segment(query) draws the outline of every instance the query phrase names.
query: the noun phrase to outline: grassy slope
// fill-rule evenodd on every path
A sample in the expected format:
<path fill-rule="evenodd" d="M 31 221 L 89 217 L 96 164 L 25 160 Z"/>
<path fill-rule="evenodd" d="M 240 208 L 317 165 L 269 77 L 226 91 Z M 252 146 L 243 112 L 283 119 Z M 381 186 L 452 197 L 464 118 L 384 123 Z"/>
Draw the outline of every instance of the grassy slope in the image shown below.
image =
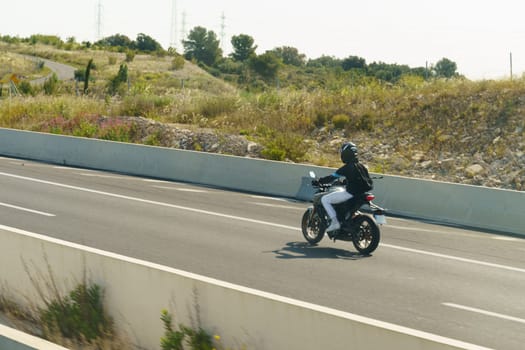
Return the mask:
<path fill-rule="evenodd" d="M 337 90 L 317 89 L 308 91 L 285 89 L 257 94 L 242 92 L 188 62 L 181 71 L 171 70 L 171 58 L 140 55 L 128 64 L 131 87 L 125 98 L 109 98 L 104 94 L 107 81 L 115 75 L 125 58 L 124 54 L 98 51 L 61 51 L 46 47 L 0 47 L 0 58 L 13 51 L 38 54 L 82 69 L 92 57 L 96 66 L 88 97 L 75 97 L 74 86 L 62 85 L 58 96 L 48 97 L 41 95 L 10 101 L 8 111 L 5 104 L 0 104 L 0 126 L 49 131 L 50 120 L 56 123 L 56 118 L 80 121 L 102 115 L 111 116 L 134 115 L 171 123 L 182 123 L 211 128 L 234 134 L 243 134 L 267 147 L 266 157 L 285 157 L 293 160 L 331 166 L 338 166 L 336 150 L 342 140 L 351 139 L 361 146 L 363 158 L 373 171 L 523 190 L 525 186 L 525 142 L 524 137 L 525 115 L 525 80 L 505 81 L 441 81 L 425 82 L 410 78 L 395 86 L 373 83 L 362 86 L 345 86 Z M 90 137 L 88 130 L 76 131 L 63 128 L 59 132 L 69 132 Z M 344 122 L 336 128 L 334 116 L 342 116 Z M 478 174 L 470 167 L 476 164 L 483 168 Z"/>

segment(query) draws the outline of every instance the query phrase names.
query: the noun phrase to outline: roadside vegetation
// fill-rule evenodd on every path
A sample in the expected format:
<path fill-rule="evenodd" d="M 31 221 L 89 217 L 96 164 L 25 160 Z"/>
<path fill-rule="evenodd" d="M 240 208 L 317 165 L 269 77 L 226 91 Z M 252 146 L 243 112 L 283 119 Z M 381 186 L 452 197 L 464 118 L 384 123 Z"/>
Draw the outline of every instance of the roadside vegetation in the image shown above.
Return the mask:
<path fill-rule="evenodd" d="M 129 350 L 138 348 L 129 340 L 127 335 L 116 331 L 119 327 L 115 326 L 113 318 L 108 312 L 102 286 L 87 279 L 84 272 L 83 280 L 79 282 L 68 293 L 64 293 L 62 284 L 57 282 L 50 265 L 45 272 L 33 264 L 28 264 L 22 259 L 27 274 L 33 286 L 37 299 L 18 293 L 15 297 L 4 284 L 0 292 L 0 317 L 11 326 L 29 334 L 39 337 L 72 350 Z M 220 350 L 225 349 L 221 342 L 220 336 L 209 333 L 200 325 L 188 326 L 181 323 L 174 325 L 174 315 L 165 309 L 159 311 L 159 327 L 163 326 L 164 334 L 159 340 L 161 350 Z M 198 320 L 198 307 L 194 309 Z"/>
<path fill-rule="evenodd" d="M 76 43 L 73 38 L 65 42 L 53 36 L 33 36 L 27 39 L 0 37 L 0 58 L 10 54 L 12 67 L 4 78 L 16 70 L 33 70 L 16 64 L 15 53 L 32 55 L 72 65 L 77 69 L 74 81 L 47 80 L 48 86 L 26 86 L 20 96 L 8 98 L 5 83 L 0 103 L 0 126 L 4 127 L 173 147 L 166 139 L 173 134 L 169 128 L 148 128 L 135 122 L 137 116 L 166 126 L 211 130 L 225 137 L 232 135 L 240 136 L 261 146 L 255 157 L 336 167 L 339 163 L 336 149 L 343 140 L 349 139 L 360 145 L 362 158 L 374 172 L 520 190 L 525 188 L 525 142 L 524 137 L 525 79 L 482 81 L 471 81 L 459 75 L 455 63 L 445 58 L 428 68 L 376 62 L 367 63 L 363 58 L 352 56 L 342 59 L 326 56 L 308 60 L 293 47 L 280 47 L 257 56 L 253 38 L 243 35 L 233 36 L 234 54 L 223 58 L 214 32 L 196 26 L 184 42 L 184 54 L 172 49 L 165 51 L 151 38 L 143 34 L 133 40 L 121 35 L 112 36 L 95 43 Z M 200 142 L 190 142 L 189 149 L 206 150 Z"/>

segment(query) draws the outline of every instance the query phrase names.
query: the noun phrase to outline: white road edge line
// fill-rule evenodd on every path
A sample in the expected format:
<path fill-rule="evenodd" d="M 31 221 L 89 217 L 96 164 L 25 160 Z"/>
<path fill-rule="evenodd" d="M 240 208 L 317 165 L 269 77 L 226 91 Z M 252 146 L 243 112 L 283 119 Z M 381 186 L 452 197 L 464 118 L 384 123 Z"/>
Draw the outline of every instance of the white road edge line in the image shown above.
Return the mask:
<path fill-rule="evenodd" d="M 282 205 L 278 205 L 269 203 L 253 202 L 249 202 L 252 204 L 256 205 L 269 207 L 276 208 L 288 209 L 299 210 L 303 211 L 305 208 L 290 206 Z"/>
<path fill-rule="evenodd" d="M 389 244 L 381 243 L 380 246 L 404 251 L 431 256 L 452 260 L 480 265 L 490 267 L 502 269 L 516 272 L 525 273 L 525 269 L 504 265 L 486 262 L 481 261 L 453 256 L 437 253 L 421 250 L 403 247 Z"/>
<path fill-rule="evenodd" d="M 91 177 L 109 178 L 116 179 L 129 179 L 129 177 L 124 176 L 112 175 L 108 175 L 92 173 L 75 173 L 82 176 Z"/>
<path fill-rule="evenodd" d="M 207 193 L 210 191 L 196 189 L 186 188 L 182 188 L 163 186 L 159 186 L 153 185 L 152 187 L 161 189 L 165 189 L 178 191 L 185 192 L 203 193 Z"/>
<path fill-rule="evenodd" d="M 49 217 L 55 217 L 56 215 L 48 213 L 30 209 L 13 205 L 8 204 L 6 203 L 0 202 L 0 206 L 2 206 L 14 209 L 28 212 L 32 213 Z"/>
<path fill-rule="evenodd" d="M 443 303 L 442 304 L 442 305 L 450 307 L 464 310 L 489 316 L 495 317 L 520 323 L 524 323 L 525 325 L 525 319 L 523 319 L 498 313 L 476 308 L 466 306 L 447 302 Z"/>

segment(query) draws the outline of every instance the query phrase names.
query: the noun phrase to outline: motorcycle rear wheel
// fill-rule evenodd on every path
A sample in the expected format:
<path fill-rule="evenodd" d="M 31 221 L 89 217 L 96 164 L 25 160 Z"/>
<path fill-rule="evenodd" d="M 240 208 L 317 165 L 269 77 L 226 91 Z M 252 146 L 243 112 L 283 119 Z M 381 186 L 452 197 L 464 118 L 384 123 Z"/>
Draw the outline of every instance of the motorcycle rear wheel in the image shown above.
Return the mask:
<path fill-rule="evenodd" d="M 303 235 L 307 242 L 312 245 L 316 245 L 324 236 L 325 232 L 325 228 L 322 220 L 319 216 L 317 212 L 311 215 L 312 208 L 308 208 L 303 215 L 302 220 L 301 226 Z"/>
<path fill-rule="evenodd" d="M 353 234 L 353 242 L 354 246 L 358 252 L 364 255 L 368 255 L 372 253 L 378 247 L 380 239 L 380 230 L 374 219 L 366 215 L 362 215 L 355 219 L 355 225 L 356 229 Z"/>

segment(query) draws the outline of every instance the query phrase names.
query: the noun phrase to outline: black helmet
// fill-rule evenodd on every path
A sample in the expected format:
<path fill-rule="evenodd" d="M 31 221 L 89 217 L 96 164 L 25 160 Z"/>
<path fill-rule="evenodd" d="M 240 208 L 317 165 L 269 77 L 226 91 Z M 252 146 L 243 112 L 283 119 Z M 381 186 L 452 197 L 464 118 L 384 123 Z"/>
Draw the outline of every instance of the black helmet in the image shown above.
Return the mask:
<path fill-rule="evenodd" d="M 340 152 L 341 160 L 344 163 L 357 162 L 358 160 L 358 149 L 356 145 L 354 143 L 350 142 L 346 142 L 342 144 Z"/>

